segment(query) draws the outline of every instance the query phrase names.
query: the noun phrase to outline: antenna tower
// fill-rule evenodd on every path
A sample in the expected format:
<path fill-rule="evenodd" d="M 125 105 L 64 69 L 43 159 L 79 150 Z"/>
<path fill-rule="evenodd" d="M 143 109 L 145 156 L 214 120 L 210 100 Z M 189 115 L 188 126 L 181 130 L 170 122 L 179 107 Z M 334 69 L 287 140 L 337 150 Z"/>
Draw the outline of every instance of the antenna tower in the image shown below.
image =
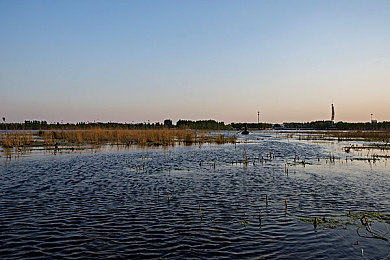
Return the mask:
<path fill-rule="evenodd" d="M 335 115 L 334 105 L 333 104 L 331 105 L 332 111 L 331 121 L 334 121 Z"/>

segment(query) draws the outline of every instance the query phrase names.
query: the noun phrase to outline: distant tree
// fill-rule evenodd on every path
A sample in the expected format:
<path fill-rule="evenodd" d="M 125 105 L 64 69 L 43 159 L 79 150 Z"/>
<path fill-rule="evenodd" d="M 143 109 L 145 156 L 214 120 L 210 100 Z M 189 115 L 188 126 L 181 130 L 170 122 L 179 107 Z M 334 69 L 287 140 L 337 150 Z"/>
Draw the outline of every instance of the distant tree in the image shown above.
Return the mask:
<path fill-rule="evenodd" d="M 173 126 L 172 120 L 171 119 L 167 119 L 165 120 L 164 121 L 164 126 L 171 127 Z"/>

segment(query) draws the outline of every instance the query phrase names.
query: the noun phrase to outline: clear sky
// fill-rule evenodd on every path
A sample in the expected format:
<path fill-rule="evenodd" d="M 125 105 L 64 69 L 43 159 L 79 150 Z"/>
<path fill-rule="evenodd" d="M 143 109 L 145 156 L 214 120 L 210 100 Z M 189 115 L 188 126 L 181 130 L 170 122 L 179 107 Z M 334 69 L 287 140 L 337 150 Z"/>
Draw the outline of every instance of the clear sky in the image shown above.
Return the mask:
<path fill-rule="evenodd" d="M 45 1 L 0 0 L 0 114 L 10 121 L 39 120 L 73 122 L 83 121 L 156 122 L 169 118 L 175 121 L 179 119 L 213 119 L 226 122 L 257 122 L 257 111 L 260 111 L 260 120 L 266 122 L 282 122 L 324 120 L 330 119 L 331 103 L 335 103 L 336 121 L 369 121 L 371 112 L 378 121 L 390 121 L 390 1 L 366 0 L 335 1 L 318 0 L 302 1 L 294 0 L 216 1 L 165 0 L 127 1 L 73 1 L 69 0 Z"/>

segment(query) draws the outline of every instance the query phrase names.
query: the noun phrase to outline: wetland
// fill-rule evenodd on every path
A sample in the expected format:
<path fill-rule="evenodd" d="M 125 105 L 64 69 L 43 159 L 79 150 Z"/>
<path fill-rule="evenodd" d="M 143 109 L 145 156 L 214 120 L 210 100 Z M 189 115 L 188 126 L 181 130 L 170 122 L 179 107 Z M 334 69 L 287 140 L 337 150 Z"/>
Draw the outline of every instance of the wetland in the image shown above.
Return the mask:
<path fill-rule="evenodd" d="M 42 133 L 24 137 L 31 145 L 2 147 L 0 170 L 0 254 L 4 259 L 25 258 L 67 258 L 71 259 L 100 258 L 225 258 L 320 259 L 388 259 L 390 255 L 390 172 L 388 144 L 378 141 L 347 138 L 315 132 L 255 131 L 247 136 L 227 131 L 196 134 L 187 132 L 165 135 L 164 139 L 150 135 L 161 144 L 134 140 L 127 135 L 98 134 L 82 135 L 79 140 L 76 134 L 50 135 Z"/>

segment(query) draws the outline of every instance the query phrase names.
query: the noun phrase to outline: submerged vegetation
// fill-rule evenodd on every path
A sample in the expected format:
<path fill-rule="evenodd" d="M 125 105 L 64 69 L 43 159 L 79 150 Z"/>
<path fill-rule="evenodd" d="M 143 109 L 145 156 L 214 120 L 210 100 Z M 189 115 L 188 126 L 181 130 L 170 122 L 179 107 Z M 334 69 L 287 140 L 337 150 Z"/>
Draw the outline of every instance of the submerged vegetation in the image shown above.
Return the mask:
<path fill-rule="evenodd" d="M 341 227 L 353 226 L 357 228 L 356 231 L 360 237 L 380 239 L 385 241 L 390 242 L 389 234 L 390 234 L 389 226 L 390 224 L 390 215 L 378 212 L 363 212 L 351 213 L 350 211 L 347 213 L 339 216 L 331 217 L 300 217 L 299 220 L 303 222 L 312 223 L 315 228 L 332 229 L 336 228 Z M 372 227 L 374 223 L 382 223 L 385 228 L 384 230 Z"/>
<path fill-rule="evenodd" d="M 337 138 L 338 141 L 351 141 L 351 140 L 381 142 L 386 143 L 390 143 L 390 130 L 372 131 L 352 130 L 350 131 L 330 131 L 312 132 L 314 131 L 308 132 L 302 132 L 307 135 L 299 138 L 314 140 L 328 139 L 329 137 L 333 138 Z"/>

